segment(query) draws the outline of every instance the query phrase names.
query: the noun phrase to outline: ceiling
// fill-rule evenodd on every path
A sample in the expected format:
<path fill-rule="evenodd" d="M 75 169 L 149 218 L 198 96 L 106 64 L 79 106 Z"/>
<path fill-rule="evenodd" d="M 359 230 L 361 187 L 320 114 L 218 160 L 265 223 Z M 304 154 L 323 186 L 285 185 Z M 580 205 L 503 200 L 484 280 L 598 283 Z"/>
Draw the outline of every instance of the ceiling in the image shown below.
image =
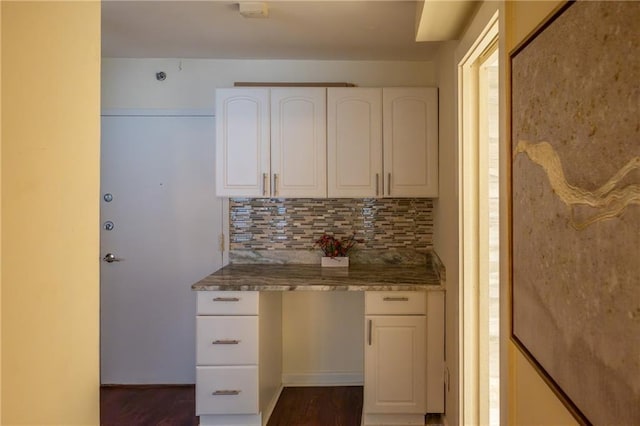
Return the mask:
<path fill-rule="evenodd" d="M 155 58 L 284 59 L 353 60 L 431 60 L 438 48 L 440 42 L 432 41 L 416 42 L 416 25 L 424 23 L 423 2 L 398 0 L 350 1 L 339 0 L 329 1 L 280 1 L 268 2 L 268 18 L 246 18 L 240 15 L 238 1 L 102 1 L 102 57 Z M 432 22 L 438 23 L 437 17 L 432 16 Z M 456 34 L 455 29 L 448 34 Z"/>

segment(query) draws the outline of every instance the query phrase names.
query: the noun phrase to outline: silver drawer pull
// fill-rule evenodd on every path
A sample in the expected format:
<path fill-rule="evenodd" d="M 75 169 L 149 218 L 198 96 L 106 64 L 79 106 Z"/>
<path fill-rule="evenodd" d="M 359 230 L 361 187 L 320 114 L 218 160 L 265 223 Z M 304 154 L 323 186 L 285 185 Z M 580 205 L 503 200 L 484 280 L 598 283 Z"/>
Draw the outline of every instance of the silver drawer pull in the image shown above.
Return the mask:
<path fill-rule="evenodd" d="M 240 298 L 236 297 L 217 297 L 212 300 L 215 302 L 236 302 L 240 301 Z"/>
<path fill-rule="evenodd" d="M 383 301 L 403 301 L 401 302 L 409 301 L 409 298 L 407 297 L 385 297 L 384 296 Z"/>
<path fill-rule="evenodd" d="M 212 393 L 213 396 L 231 396 L 240 394 L 240 390 L 217 390 Z"/>
<path fill-rule="evenodd" d="M 217 345 L 226 345 L 239 344 L 240 342 L 240 340 L 218 339 L 220 340 L 214 340 L 212 343 L 212 344 Z"/>

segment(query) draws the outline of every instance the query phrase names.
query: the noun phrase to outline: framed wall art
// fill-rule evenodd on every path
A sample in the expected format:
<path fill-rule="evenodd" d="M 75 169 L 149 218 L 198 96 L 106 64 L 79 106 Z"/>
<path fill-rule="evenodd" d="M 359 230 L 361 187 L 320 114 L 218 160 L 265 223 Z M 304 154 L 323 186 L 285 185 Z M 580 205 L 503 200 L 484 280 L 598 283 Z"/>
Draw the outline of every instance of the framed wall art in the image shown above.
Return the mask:
<path fill-rule="evenodd" d="M 640 2 L 598 1 L 574 1 L 565 5 L 510 54 L 511 86 L 511 177 L 510 190 L 512 339 L 582 424 L 640 425 L 640 29 Z"/>

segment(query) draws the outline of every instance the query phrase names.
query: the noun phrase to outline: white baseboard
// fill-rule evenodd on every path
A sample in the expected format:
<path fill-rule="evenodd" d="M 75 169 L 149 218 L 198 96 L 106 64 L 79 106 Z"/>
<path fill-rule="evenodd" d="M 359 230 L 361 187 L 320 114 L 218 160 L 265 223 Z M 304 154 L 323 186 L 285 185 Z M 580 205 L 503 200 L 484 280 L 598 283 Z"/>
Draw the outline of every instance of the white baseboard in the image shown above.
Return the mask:
<path fill-rule="evenodd" d="M 442 419 L 443 426 L 449 426 L 449 424 L 445 414 L 442 414 L 441 417 L 441 421 Z"/>
<path fill-rule="evenodd" d="M 262 414 L 262 426 L 266 426 L 270 418 L 282 392 L 283 388 L 282 384 L 278 390 L 274 395 L 274 396 L 267 406 Z"/>
<path fill-rule="evenodd" d="M 292 386 L 362 386 L 364 382 L 363 372 L 359 371 L 355 371 L 351 372 L 347 371 L 342 371 L 336 372 L 327 371 L 323 372 L 307 372 L 285 373 L 282 374 L 283 387 Z"/>
<path fill-rule="evenodd" d="M 199 415 L 200 420 L 199 425 L 202 426 L 261 426 L 260 414 L 252 414 L 250 415 Z"/>
<path fill-rule="evenodd" d="M 363 411 L 361 425 L 366 426 L 370 425 L 373 426 L 407 426 L 412 425 L 419 426 L 424 426 L 425 422 L 425 414 L 380 414 L 364 413 Z"/>

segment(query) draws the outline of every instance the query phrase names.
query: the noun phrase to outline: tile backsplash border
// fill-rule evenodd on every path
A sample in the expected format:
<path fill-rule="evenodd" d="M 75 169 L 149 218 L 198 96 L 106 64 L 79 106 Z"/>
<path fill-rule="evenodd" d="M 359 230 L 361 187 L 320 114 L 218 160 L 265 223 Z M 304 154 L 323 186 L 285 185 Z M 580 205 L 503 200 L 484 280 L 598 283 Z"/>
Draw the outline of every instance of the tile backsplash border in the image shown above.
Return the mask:
<path fill-rule="evenodd" d="M 334 234 L 338 237 L 346 237 L 355 232 L 357 239 L 362 240 L 357 246 L 358 251 L 369 250 L 390 250 L 427 252 L 433 249 L 433 200 L 422 198 L 378 198 L 356 199 L 350 198 L 328 199 L 318 199 L 230 198 L 229 203 L 229 234 L 231 251 L 250 250 L 309 250 L 313 248 L 314 241 L 324 233 Z"/>

